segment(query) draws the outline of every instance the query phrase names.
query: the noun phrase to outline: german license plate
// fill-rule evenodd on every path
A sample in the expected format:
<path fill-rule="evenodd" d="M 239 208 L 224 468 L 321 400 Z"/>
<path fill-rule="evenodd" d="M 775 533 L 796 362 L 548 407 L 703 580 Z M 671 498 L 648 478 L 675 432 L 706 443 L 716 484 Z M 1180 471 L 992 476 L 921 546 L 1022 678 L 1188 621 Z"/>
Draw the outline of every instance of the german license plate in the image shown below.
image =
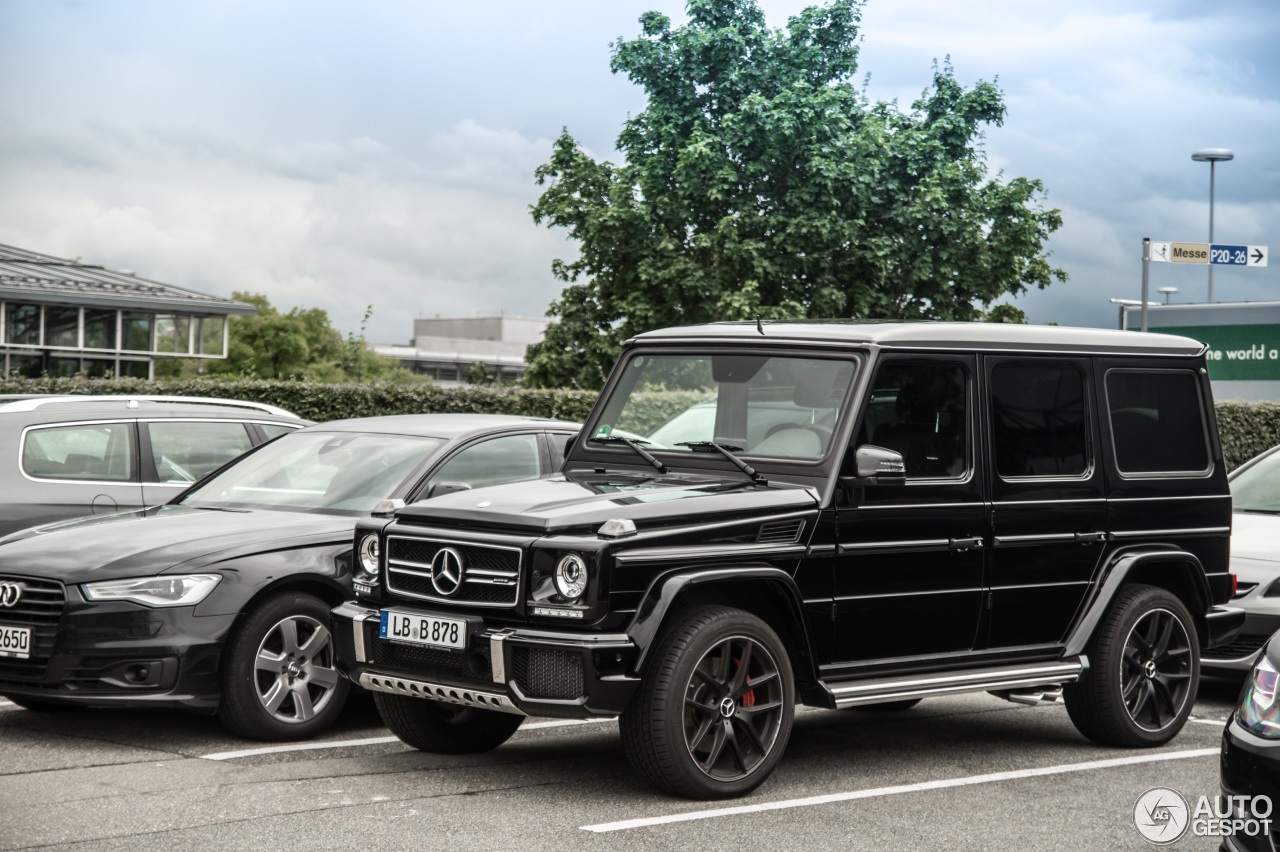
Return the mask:
<path fill-rule="evenodd" d="M 31 643 L 31 629 L 25 628 L 0 625 L 0 657 L 27 659 L 30 655 Z"/>
<path fill-rule="evenodd" d="M 465 650 L 467 643 L 466 621 L 462 620 L 393 610 L 382 610 L 379 637 L 391 641 Z"/>

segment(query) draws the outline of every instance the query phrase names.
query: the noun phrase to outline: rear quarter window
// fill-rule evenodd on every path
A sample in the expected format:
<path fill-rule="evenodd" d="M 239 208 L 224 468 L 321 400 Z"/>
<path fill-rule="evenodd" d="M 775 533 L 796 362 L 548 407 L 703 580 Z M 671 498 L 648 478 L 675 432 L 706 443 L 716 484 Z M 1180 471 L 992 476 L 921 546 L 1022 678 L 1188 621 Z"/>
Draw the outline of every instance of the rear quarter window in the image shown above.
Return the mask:
<path fill-rule="evenodd" d="M 43 479 L 121 481 L 133 481 L 135 464 L 131 425 L 126 423 L 94 423 L 30 429 L 23 438 L 21 460 L 23 471 L 30 477 Z"/>
<path fill-rule="evenodd" d="M 1204 404 L 1197 375 L 1192 370 L 1169 370 L 1111 369 L 1106 376 L 1106 396 L 1117 468 L 1124 475 L 1168 476 L 1182 474 L 1204 474 L 1210 467 Z"/>

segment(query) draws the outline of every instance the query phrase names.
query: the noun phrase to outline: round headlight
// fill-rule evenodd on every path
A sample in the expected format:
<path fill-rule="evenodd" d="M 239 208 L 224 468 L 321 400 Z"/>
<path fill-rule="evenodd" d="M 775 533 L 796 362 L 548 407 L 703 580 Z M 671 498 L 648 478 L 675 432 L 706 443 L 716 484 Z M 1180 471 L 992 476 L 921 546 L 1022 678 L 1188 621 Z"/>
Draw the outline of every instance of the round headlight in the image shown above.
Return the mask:
<path fill-rule="evenodd" d="M 570 600 L 577 600 L 585 592 L 587 584 L 587 567 L 585 561 L 578 554 L 568 554 L 561 558 L 557 564 L 555 570 L 554 580 L 557 591 L 561 596 Z"/>
<path fill-rule="evenodd" d="M 368 575 L 377 576 L 380 570 L 380 547 L 378 534 L 367 534 L 361 539 L 358 547 L 359 559 L 362 570 Z"/>

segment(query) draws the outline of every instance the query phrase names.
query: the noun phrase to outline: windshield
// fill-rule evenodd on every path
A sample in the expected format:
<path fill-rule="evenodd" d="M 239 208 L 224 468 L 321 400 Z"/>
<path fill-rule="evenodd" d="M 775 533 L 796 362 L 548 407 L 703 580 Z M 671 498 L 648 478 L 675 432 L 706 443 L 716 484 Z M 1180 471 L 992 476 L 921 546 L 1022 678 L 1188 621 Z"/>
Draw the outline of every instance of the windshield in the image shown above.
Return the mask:
<path fill-rule="evenodd" d="M 1248 511 L 1280 513 L 1280 450 L 1261 459 L 1231 479 L 1230 486 L 1234 509 L 1238 511 Z"/>
<path fill-rule="evenodd" d="M 301 432 L 282 436 L 189 492 L 180 502 L 192 507 L 305 509 L 338 512 L 367 513 L 381 500 L 389 498 L 413 470 L 438 451 L 444 441 L 426 437 L 342 432 Z"/>
<path fill-rule="evenodd" d="M 713 441 L 736 453 L 762 457 L 815 460 L 826 454 L 855 370 L 854 361 L 781 356 L 721 354 L 636 355 L 629 359 L 592 433 L 594 437 L 627 437 L 647 449 L 686 453 L 694 451 L 688 444 Z"/>

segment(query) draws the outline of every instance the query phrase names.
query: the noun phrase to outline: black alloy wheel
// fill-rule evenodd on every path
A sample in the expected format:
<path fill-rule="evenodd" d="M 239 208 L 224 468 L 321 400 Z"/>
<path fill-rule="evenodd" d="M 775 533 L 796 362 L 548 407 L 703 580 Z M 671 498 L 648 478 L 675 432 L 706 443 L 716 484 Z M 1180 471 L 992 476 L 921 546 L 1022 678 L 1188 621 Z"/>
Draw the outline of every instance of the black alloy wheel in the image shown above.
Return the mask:
<path fill-rule="evenodd" d="M 1179 714 L 1191 688 L 1191 642 L 1184 624 L 1169 610 L 1155 609 L 1142 616 L 1129 632 L 1122 655 L 1121 695 L 1130 718 L 1145 731 L 1159 731 Z"/>
<path fill-rule="evenodd" d="M 764 622 L 747 612 L 719 607 L 704 607 L 686 613 L 668 630 L 638 691 L 620 722 L 628 759 L 653 783 L 671 793 L 701 799 L 726 798 L 746 794 L 761 784 L 773 770 L 785 748 L 793 719 L 794 685 L 790 661 L 779 638 Z"/>
<path fill-rule="evenodd" d="M 1124 587 L 1117 595 L 1089 643 L 1086 652 L 1091 665 L 1080 681 L 1064 686 L 1064 698 L 1070 718 L 1081 733 L 1099 744 L 1126 747 L 1149 747 L 1168 743 L 1183 727 L 1194 703 L 1199 677 L 1199 644 L 1192 617 L 1183 602 L 1166 589 L 1137 584 Z"/>

